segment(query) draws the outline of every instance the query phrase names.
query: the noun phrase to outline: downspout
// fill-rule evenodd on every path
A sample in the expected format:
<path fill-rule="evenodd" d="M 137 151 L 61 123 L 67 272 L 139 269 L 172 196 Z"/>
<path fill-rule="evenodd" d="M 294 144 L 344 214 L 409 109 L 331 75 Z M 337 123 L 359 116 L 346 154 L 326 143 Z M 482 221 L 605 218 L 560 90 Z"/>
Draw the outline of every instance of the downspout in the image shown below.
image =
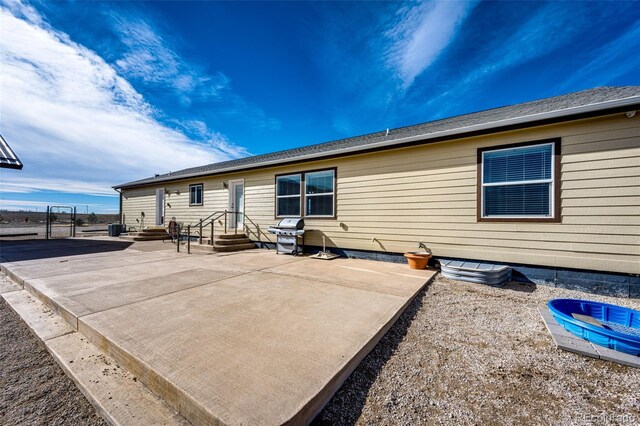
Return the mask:
<path fill-rule="evenodd" d="M 117 193 L 118 191 L 119 195 L 119 224 L 122 225 L 123 223 L 123 199 L 122 190 L 120 189 L 114 188 Z"/>

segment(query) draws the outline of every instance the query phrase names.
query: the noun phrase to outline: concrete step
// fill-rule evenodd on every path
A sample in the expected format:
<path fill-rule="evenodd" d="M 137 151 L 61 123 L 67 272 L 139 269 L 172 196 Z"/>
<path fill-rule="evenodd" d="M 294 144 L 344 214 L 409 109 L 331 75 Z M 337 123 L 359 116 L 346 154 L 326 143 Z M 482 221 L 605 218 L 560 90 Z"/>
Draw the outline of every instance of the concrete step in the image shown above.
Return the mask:
<path fill-rule="evenodd" d="M 225 246 L 243 244 L 251 243 L 251 240 L 249 238 L 245 237 L 245 238 L 224 239 L 220 239 L 218 238 L 214 239 L 214 245 L 217 246 Z M 208 240 L 207 243 L 209 242 Z"/>
<path fill-rule="evenodd" d="M 256 244 L 247 239 L 247 242 L 243 242 L 238 244 L 233 244 L 217 245 L 213 246 L 208 244 L 204 244 L 192 243 L 190 248 L 197 251 L 218 252 L 229 252 L 238 251 L 256 248 Z"/>
<path fill-rule="evenodd" d="M 138 235 L 122 235 L 119 237 L 121 240 L 132 241 L 144 241 L 159 240 L 168 239 L 169 237 L 165 234 L 161 235 L 148 235 L 144 236 Z"/>
<path fill-rule="evenodd" d="M 128 235 L 141 236 L 163 236 L 168 234 L 165 231 L 159 232 L 141 231 L 137 231 L 139 232 L 129 232 Z"/>
<path fill-rule="evenodd" d="M 249 243 L 244 243 L 240 244 L 230 245 L 213 246 L 213 251 L 216 252 L 229 252 L 245 250 L 251 249 L 255 249 L 256 247 L 255 243 L 251 242 Z"/>
<path fill-rule="evenodd" d="M 192 241 L 191 246 L 192 253 L 194 251 L 209 252 L 213 252 L 213 248 L 211 245 L 194 243 Z M 186 247 L 184 248 L 181 247 L 181 250 L 186 250 Z"/>
<path fill-rule="evenodd" d="M 217 234 L 216 233 L 215 238 L 222 239 L 240 239 L 247 238 L 246 234 L 244 233 L 227 233 L 225 234 Z"/>

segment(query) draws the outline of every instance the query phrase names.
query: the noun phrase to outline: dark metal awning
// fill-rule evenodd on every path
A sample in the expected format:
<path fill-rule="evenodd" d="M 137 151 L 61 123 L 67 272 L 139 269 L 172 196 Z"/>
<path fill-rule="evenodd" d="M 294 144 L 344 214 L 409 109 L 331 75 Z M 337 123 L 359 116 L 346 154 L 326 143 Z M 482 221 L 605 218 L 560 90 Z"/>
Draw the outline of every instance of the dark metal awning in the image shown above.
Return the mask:
<path fill-rule="evenodd" d="M 23 165 L 14 152 L 3 137 L 0 134 L 0 167 L 3 168 L 22 169 Z"/>

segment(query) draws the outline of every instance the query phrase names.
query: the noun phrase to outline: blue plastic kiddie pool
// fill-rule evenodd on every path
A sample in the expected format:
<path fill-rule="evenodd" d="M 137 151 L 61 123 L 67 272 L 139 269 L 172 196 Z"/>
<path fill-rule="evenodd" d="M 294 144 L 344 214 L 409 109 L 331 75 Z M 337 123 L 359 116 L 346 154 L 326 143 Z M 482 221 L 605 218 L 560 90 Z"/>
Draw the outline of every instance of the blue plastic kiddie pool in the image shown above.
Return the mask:
<path fill-rule="evenodd" d="M 547 303 L 548 307 L 558 323 L 568 331 L 577 336 L 598 345 L 640 357 L 640 311 L 610 304 L 591 301 L 570 299 L 554 299 Z"/>

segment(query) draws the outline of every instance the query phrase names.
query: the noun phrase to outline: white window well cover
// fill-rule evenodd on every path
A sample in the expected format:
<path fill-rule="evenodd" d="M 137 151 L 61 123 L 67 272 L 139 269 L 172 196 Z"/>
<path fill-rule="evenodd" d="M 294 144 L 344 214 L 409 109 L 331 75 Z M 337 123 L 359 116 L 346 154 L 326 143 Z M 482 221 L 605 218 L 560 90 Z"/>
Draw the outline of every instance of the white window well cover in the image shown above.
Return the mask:
<path fill-rule="evenodd" d="M 482 152 L 482 217 L 553 217 L 553 197 L 554 143 L 543 143 L 543 144 L 486 151 Z"/>

